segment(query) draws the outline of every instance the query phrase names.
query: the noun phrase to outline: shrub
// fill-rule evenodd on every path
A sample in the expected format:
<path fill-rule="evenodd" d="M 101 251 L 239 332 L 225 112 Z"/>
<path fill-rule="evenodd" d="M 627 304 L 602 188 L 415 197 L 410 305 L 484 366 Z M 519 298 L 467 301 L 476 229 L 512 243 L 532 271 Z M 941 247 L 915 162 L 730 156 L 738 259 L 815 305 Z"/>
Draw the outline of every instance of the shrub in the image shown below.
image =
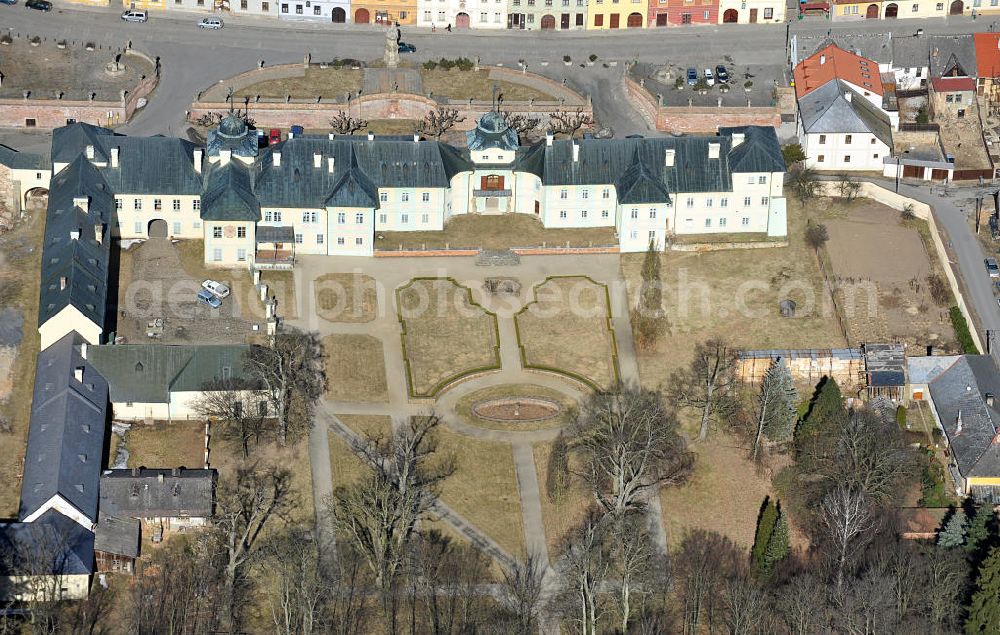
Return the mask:
<path fill-rule="evenodd" d="M 594 62 L 598 59 L 598 55 L 591 53 L 588 58 L 590 62 Z"/>
<path fill-rule="evenodd" d="M 959 345 L 964 353 L 969 354 L 978 354 L 978 348 L 972 336 L 967 322 L 965 317 L 958 306 L 952 306 L 948 313 L 951 320 Z"/>
<path fill-rule="evenodd" d="M 815 250 L 818 250 L 825 245 L 829 238 L 827 227 L 821 223 L 814 223 L 810 221 L 805 231 L 805 239 L 808 245 Z"/>
<path fill-rule="evenodd" d="M 427 60 L 429 61 L 424 62 L 422 66 L 425 70 L 434 70 L 438 65 L 438 63 L 432 60 Z"/>
<path fill-rule="evenodd" d="M 753 87 L 753 83 L 751 80 L 747 80 L 744 84 L 744 88 L 748 90 Z"/>
<path fill-rule="evenodd" d="M 473 70 L 475 66 L 475 62 L 469 59 L 464 57 L 459 57 L 455 62 L 455 66 L 457 66 L 459 70 L 465 72 Z"/>
<path fill-rule="evenodd" d="M 455 66 L 454 62 L 446 58 L 441 58 L 438 63 L 438 67 L 439 66 L 444 70 L 449 70 Z"/>
<path fill-rule="evenodd" d="M 928 111 L 926 105 L 922 105 L 918 110 L 915 120 L 917 124 L 929 124 L 929 116 Z"/>
<path fill-rule="evenodd" d="M 566 63 L 570 63 L 571 61 L 571 56 L 567 55 L 564 55 L 563 57 L 563 61 Z"/>
<path fill-rule="evenodd" d="M 787 167 L 805 160 L 806 156 L 800 143 L 790 143 L 781 147 L 782 155 Z"/>
<path fill-rule="evenodd" d="M 14 41 L 13 40 L 9 34 L 5 34 L 2 36 L 0 36 L 0 44 L 8 45 L 12 43 Z"/>
<path fill-rule="evenodd" d="M 684 79 L 681 77 L 677 77 L 675 80 L 674 85 L 675 89 L 682 89 L 684 84 Z"/>
<path fill-rule="evenodd" d="M 916 217 L 914 210 L 914 205 L 911 203 L 906 203 L 901 211 L 901 216 L 904 221 L 914 220 Z"/>
<path fill-rule="evenodd" d="M 41 40 L 39 36 L 34 36 L 28 41 L 32 44 L 36 44 L 34 45 L 40 44 Z"/>
<path fill-rule="evenodd" d="M 896 422 L 898 426 L 901 430 L 905 430 L 907 427 L 907 409 L 901 405 L 897 407 L 895 415 L 896 417 Z"/>
<path fill-rule="evenodd" d="M 951 294 L 950 289 L 942 276 L 938 274 L 934 273 L 927 276 L 927 282 L 930 294 L 935 303 L 941 306 L 947 305 L 951 300 Z"/>

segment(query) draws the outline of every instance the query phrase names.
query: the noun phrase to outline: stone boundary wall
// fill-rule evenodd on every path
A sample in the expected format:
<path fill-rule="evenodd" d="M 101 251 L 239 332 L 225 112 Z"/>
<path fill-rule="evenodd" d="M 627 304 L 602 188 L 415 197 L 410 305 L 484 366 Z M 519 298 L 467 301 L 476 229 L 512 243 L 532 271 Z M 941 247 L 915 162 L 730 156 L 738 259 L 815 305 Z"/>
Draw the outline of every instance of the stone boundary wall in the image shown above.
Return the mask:
<path fill-rule="evenodd" d="M 31 128 L 45 130 L 64 126 L 69 119 L 101 126 L 113 126 L 125 124 L 136 111 L 136 106 L 140 98 L 148 97 L 158 85 L 158 74 L 154 72 L 140 81 L 126 96 L 123 100 L 115 101 L 66 100 L 62 99 L 14 99 L 10 98 L 0 99 L 0 127 L 27 128 L 26 119 L 33 118 L 37 123 Z M 155 61 L 139 51 L 128 49 L 124 54 L 139 57 L 155 67 Z"/>
<path fill-rule="evenodd" d="M 601 246 L 597 247 L 582 247 L 578 248 L 568 247 L 555 248 L 539 247 L 535 248 L 527 247 L 518 247 L 510 248 L 512 252 L 520 256 L 547 255 L 580 255 L 603 254 L 619 254 L 621 249 L 617 246 Z M 373 256 L 379 258 L 430 257 L 466 257 L 478 255 L 479 249 L 437 249 L 417 250 L 375 250 Z"/>
<path fill-rule="evenodd" d="M 781 109 L 776 106 L 757 106 L 743 107 L 721 106 L 717 107 L 703 106 L 665 106 L 656 103 L 655 99 L 646 89 L 627 76 L 624 78 L 625 92 L 634 107 L 640 112 L 647 124 L 659 131 L 674 133 L 716 133 L 719 127 L 748 125 L 771 126 L 777 128 L 781 125 Z"/>
<path fill-rule="evenodd" d="M 742 249 L 758 249 L 788 247 L 790 243 L 786 240 L 779 240 L 775 241 L 743 242 L 709 243 L 671 244 L 668 248 L 669 251 L 685 252 L 703 252 L 727 250 Z"/>
<path fill-rule="evenodd" d="M 858 197 L 871 199 L 889 207 L 900 211 L 907 205 L 911 205 L 915 216 L 927 222 L 937 257 L 941 264 L 959 309 L 967 321 L 970 332 L 982 353 L 986 351 L 985 340 L 980 336 L 961 290 L 934 219 L 930 205 L 896 193 L 873 183 L 861 182 Z M 840 181 L 822 181 L 819 194 L 836 198 L 839 191 Z"/>

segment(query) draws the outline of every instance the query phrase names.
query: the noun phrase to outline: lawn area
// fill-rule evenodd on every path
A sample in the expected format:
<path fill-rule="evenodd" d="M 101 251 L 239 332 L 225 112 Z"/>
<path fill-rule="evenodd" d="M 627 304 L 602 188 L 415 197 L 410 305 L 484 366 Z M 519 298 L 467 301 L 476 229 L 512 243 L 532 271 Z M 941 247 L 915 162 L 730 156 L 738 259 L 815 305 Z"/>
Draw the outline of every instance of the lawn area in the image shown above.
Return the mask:
<path fill-rule="evenodd" d="M 613 228 L 545 229 L 539 220 L 527 214 L 482 215 L 464 214 L 453 217 L 445 225 L 443 231 L 391 232 L 382 232 L 376 243 L 376 250 L 438 249 L 447 247 L 455 249 L 504 249 L 512 247 L 565 246 L 583 247 L 599 245 L 617 245 Z"/>
<path fill-rule="evenodd" d="M 328 273 L 316 279 L 314 284 L 318 317 L 331 322 L 352 323 L 370 322 L 379 315 L 379 305 L 375 279 L 367 275 L 356 273 Z"/>
<path fill-rule="evenodd" d="M 9 362 L 0 378 L 5 394 L 0 399 L 0 420 L 9 422 L 10 432 L 0 432 L 0 518 L 16 517 L 19 504 L 22 468 L 31 409 L 33 386 L 39 343 L 37 328 L 38 310 L 38 273 L 40 268 L 41 246 L 44 225 L 44 208 L 30 213 L 29 220 L 0 239 L 0 310 L 17 311 L 23 320 L 19 345 L 6 347 L 5 361 Z"/>
<path fill-rule="evenodd" d="M 323 69 L 311 67 L 305 70 L 304 76 L 268 80 L 251 85 L 235 92 L 236 99 L 248 96 L 253 100 L 258 94 L 263 98 L 275 98 L 284 99 L 288 94 L 295 98 L 314 98 L 320 95 L 324 100 L 344 101 L 346 92 L 357 93 L 362 85 L 363 71 L 346 68 L 331 68 Z"/>
<path fill-rule="evenodd" d="M 397 305 L 403 332 L 403 352 L 408 364 L 408 380 L 410 395 L 418 397 L 433 397 L 448 384 L 468 374 L 500 367 L 499 343 L 496 316 L 472 301 L 470 290 L 449 279 L 435 278 L 431 279 L 415 279 L 397 290 Z"/>
<path fill-rule="evenodd" d="M 570 485 L 556 497 L 550 497 L 547 485 L 549 465 L 553 441 L 533 444 L 533 452 L 541 496 L 541 507 L 550 563 L 555 564 L 558 558 L 562 544 L 570 530 L 583 519 L 589 506 L 594 505 L 594 499 L 579 478 L 571 477 Z"/>
<path fill-rule="evenodd" d="M 689 482 L 681 487 L 668 487 L 661 490 L 661 503 L 668 542 L 673 545 L 678 543 L 685 530 L 698 528 L 721 533 L 748 550 L 753 544 L 757 519 L 764 497 L 774 494 L 769 477 L 758 473 L 752 463 L 746 459 L 745 450 L 731 437 L 719 434 L 702 443 L 692 444 L 689 448 L 696 453 L 695 470 Z M 792 546 L 805 546 L 807 542 L 802 534 L 793 526 L 790 530 Z M 777 473 L 781 466 L 773 465 L 773 472 Z"/>
<path fill-rule="evenodd" d="M 470 393 L 460 398 L 455 405 L 455 412 L 464 422 L 474 426 L 497 430 L 506 430 L 521 431 L 547 429 L 566 425 L 571 421 L 576 404 L 561 392 L 542 386 L 526 384 L 511 384 L 487 387 Z M 473 411 L 473 406 L 479 402 L 507 397 L 533 397 L 551 400 L 560 404 L 563 408 L 555 417 L 541 421 L 524 423 L 495 421 L 478 417 Z"/>
<path fill-rule="evenodd" d="M 325 355 L 325 362 L 327 381 L 326 398 L 333 401 L 364 402 L 385 402 L 388 398 L 382 341 L 377 338 L 365 335 L 338 334 L 322 337 L 322 344 Z"/>
<path fill-rule="evenodd" d="M 715 337 L 723 338 L 732 346 L 743 349 L 784 348 L 826 348 L 847 346 L 839 327 L 814 254 L 803 239 L 807 212 L 791 197 L 788 201 L 789 247 L 701 252 L 667 252 L 661 256 L 664 306 L 670 327 L 653 349 L 638 352 L 641 382 L 650 389 L 660 386 L 673 371 L 689 363 L 696 343 Z M 627 283 L 631 307 L 636 305 L 643 254 L 622 255 L 622 271 Z M 779 300 L 794 299 L 798 304 L 795 318 L 782 318 L 778 308 Z"/>
<path fill-rule="evenodd" d="M 505 101 L 527 101 L 531 99 L 538 101 L 557 101 L 553 96 L 525 85 L 504 81 L 489 79 L 490 71 L 486 69 L 475 71 L 461 71 L 456 68 L 449 70 L 436 69 L 434 70 L 420 69 L 424 92 L 465 100 L 470 98 L 482 100 L 489 98 L 495 85 Z"/>
<path fill-rule="evenodd" d="M 125 436 L 125 447 L 129 453 L 127 467 L 168 468 L 178 467 L 199 468 L 204 466 L 205 424 L 201 421 L 176 421 L 170 422 L 158 421 L 150 425 L 139 422 L 133 423 Z"/>
<path fill-rule="evenodd" d="M 438 453 L 454 455 L 456 462 L 456 472 L 442 484 L 441 499 L 513 555 L 520 558 L 525 556 L 523 522 L 517 480 L 511 447 L 508 443 L 475 439 L 439 429 L 438 434 L 439 445 Z"/>
<path fill-rule="evenodd" d="M 560 372 L 583 380 L 596 389 L 606 388 L 616 382 L 618 376 L 615 339 L 609 323 L 610 313 L 606 287 L 584 277 L 550 278 L 534 288 L 534 300 L 515 316 L 525 366 Z"/>
<path fill-rule="evenodd" d="M 362 459 L 358 457 L 345 441 L 331 433 L 328 440 L 330 453 L 331 474 L 334 487 L 345 486 L 355 483 L 370 472 L 370 468 Z M 368 434 L 379 434 L 386 436 L 390 434 L 391 422 L 389 416 L 361 415 L 336 415 L 342 422 L 356 432 L 364 436 Z"/>

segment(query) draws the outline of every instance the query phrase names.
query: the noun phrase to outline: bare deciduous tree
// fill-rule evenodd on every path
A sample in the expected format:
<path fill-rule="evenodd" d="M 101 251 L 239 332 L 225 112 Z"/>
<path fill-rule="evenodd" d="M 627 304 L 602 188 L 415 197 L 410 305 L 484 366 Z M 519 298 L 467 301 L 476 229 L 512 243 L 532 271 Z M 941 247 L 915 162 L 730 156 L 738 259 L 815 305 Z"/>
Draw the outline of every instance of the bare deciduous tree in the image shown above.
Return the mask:
<path fill-rule="evenodd" d="M 745 573 L 730 578 L 725 582 L 723 602 L 725 607 L 724 619 L 730 635 L 750 635 L 754 633 L 774 632 L 766 624 L 769 617 L 767 592 L 757 579 Z"/>
<path fill-rule="evenodd" d="M 540 118 L 522 114 L 516 114 L 509 111 L 505 111 L 501 113 L 507 126 L 517 132 L 520 138 L 538 129 L 541 122 Z"/>
<path fill-rule="evenodd" d="M 803 573 L 793 578 L 779 590 L 775 603 L 778 612 L 788 632 L 792 635 L 811 635 L 818 632 L 823 632 L 826 622 L 827 588 L 825 584 L 811 573 Z"/>
<path fill-rule="evenodd" d="M 835 584 L 837 592 L 841 592 L 848 569 L 872 538 L 879 522 L 870 502 L 862 490 L 852 488 L 846 485 L 839 485 L 827 494 L 822 503 L 821 526 L 827 542 L 828 554 L 833 567 Z"/>
<path fill-rule="evenodd" d="M 932 549 L 927 556 L 926 585 L 920 590 L 926 598 L 926 616 L 931 625 L 933 633 L 948 632 L 954 627 L 962 610 L 962 598 L 969 577 L 969 564 L 956 550 Z"/>
<path fill-rule="evenodd" d="M 618 584 L 616 602 L 620 618 L 619 626 L 622 633 L 628 633 L 631 621 L 644 596 L 652 592 L 652 584 L 663 584 L 667 579 L 662 577 L 654 582 L 652 574 L 655 566 L 667 567 L 666 563 L 658 554 L 652 542 L 645 517 L 635 514 L 622 517 L 611 517 L 607 520 L 611 523 L 609 536 L 614 579 Z"/>
<path fill-rule="evenodd" d="M 693 465 L 693 455 L 687 450 L 685 441 L 677 432 L 677 422 L 672 412 L 668 411 L 658 393 L 631 386 L 619 386 L 615 391 L 593 394 L 581 407 L 572 426 L 571 447 L 577 448 L 583 455 L 582 476 L 588 483 L 596 500 L 603 510 L 621 516 L 630 511 L 642 509 L 648 491 L 658 491 L 661 486 L 682 483 L 690 473 Z"/>
<path fill-rule="evenodd" d="M 607 524 L 605 519 L 594 509 L 569 535 L 563 548 L 560 563 L 560 571 L 564 586 L 564 605 L 567 619 L 580 624 L 583 635 L 597 635 L 599 620 L 604 611 L 601 601 L 600 584 L 605 578 L 610 568 L 610 557 L 608 552 L 606 538 Z"/>
<path fill-rule="evenodd" d="M 542 595 L 547 564 L 534 553 L 529 553 L 524 562 L 518 561 L 504 569 L 500 598 L 500 602 L 508 613 L 514 618 L 517 635 L 533 635 L 538 629 L 539 616 L 543 606 Z"/>
<path fill-rule="evenodd" d="M 329 121 L 330 126 L 334 133 L 341 135 L 352 135 L 357 132 L 366 128 L 369 122 L 364 119 L 351 117 L 349 113 L 345 111 L 341 111 Z"/>
<path fill-rule="evenodd" d="M 218 436 L 222 439 L 240 447 L 244 458 L 249 458 L 252 440 L 258 442 L 264 428 L 268 399 L 252 387 L 230 379 L 210 382 L 203 387 L 201 394 L 192 405 L 195 412 L 202 417 L 217 422 L 221 430 Z M 264 408 L 260 407 L 263 400 Z"/>
<path fill-rule="evenodd" d="M 303 528 L 291 528 L 272 537 L 262 547 L 260 561 L 269 574 L 263 577 L 264 583 L 261 590 L 270 613 L 275 633 L 287 635 L 325 632 L 324 603 L 329 593 L 329 587 L 320 564 L 320 553 L 315 542 Z"/>
<path fill-rule="evenodd" d="M 737 383 L 735 370 L 738 359 L 735 350 L 728 348 L 722 339 L 712 339 L 696 345 L 693 361 L 688 369 L 674 373 L 669 380 L 669 391 L 672 400 L 683 407 L 699 410 L 700 418 L 699 441 L 707 438 L 712 421 L 725 416 L 734 409 L 733 391 Z"/>
<path fill-rule="evenodd" d="M 590 113 L 585 112 L 579 107 L 574 111 L 561 110 L 554 112 L 550 115 L 549 126 L 553 133 L 558 134 L 564 134 L 570 138 L 574 137 L 581 129 L 596 126 L 594 118 Z"/>
<path fill-rule="evenodd" d="M 220 482 L 214 520 L 215 531 L 223 556 L 223 617 L 231 630 L 237 630 L 241 619 L 240 608 L 242 587 L 247 582 L 247 565 L 258 556 L 261 549 L 261 537 L 265 527 L 277 520 L 286 518 L 287 512 L 297 503 L 292 488 L 290 470 L 273 466 L 254 465 L 238 467 L 233 478 Z"/>
<path fill-rule="evenodd" d="M 313 409 L 316 401 L 326 388 L 326 382 L 322 346 L 316 333 L 288 330 L 274 336 L 269 346 L 253 345 L 244 360 L 249 380 L 259 382 L 269 397 L 269 415 L 275 417 L 277 426 L 277 440 L 282 446 L 287 443 L 289 436 L 305 431 L 311 426 Z"/>
<path fill-rule="evenodd" d="M 336 530 L 351 540 L 370 568 L 379 590 L 385 593 L 390 590 L 405 559 L 418 522 L 427 516 L 437 496 L 440 483 L 454 472 L 454 459 L 437 455 L 437 441 L 435 433 L 441 421 L 435 416 L 410 418 L 387 439 L 374 436 L 357 449 L 374 469 L 371 475 L 354 486 L 335 490 L 329 507 Z"/>
<path fill-rule="evenodd" d="M 702 631 L 702 617 L 707 613 L 710 624 L 714 621 L 716 604 L 721 596 L 723 582 L 735 573 L 737 565 L 745 557 L 729 539 L 719 534 L 698 529 L 686 532 L 673 559 L 674 568 L 683 618 L 683 632 L 688 635 L 696 635 Z"/>
<path fill-rule="evenodd" d="M 437 108 L 428 112 L 418 125 L 418 132 L 438 139 L 451 129 L 457 124 L 465 120 L 464 116 L 460 116 L 457 109 L 439 106 Z"/>

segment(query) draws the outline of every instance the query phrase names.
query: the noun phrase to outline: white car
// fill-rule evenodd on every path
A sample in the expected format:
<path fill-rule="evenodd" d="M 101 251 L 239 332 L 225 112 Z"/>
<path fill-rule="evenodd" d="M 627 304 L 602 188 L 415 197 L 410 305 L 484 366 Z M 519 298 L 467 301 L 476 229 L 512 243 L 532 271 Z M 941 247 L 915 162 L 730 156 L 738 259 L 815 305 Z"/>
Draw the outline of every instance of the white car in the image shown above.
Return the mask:
<path fill-rule="evenodd" d="M 710 87 L 714 86 L 715 81 L 712 69 L 706 68 L 704 71 L 704 79 L 706 84 Z"/>
<path fill-rule="evenodd" d="M 142 23 L 148 21 L 148 15 L 147 11 L 130 9 L 125 11 L 121 15 L 121 20 L 128 22 L 133 22 Z"/>
<path fill-rule="evenodd" d="M 230 289 L 226 284 L 213 280 L 204 280 L 201 286 L 208 291 L 220 299 L 224 299 L 230 295 Z"/>
<path fill-rule="evenodd" d="M 197 27 L 204 29 L 222 29 L 224 25 L 223 19 L 219 18 L 211 17 L 207 17 L 200 20 Z"/>

